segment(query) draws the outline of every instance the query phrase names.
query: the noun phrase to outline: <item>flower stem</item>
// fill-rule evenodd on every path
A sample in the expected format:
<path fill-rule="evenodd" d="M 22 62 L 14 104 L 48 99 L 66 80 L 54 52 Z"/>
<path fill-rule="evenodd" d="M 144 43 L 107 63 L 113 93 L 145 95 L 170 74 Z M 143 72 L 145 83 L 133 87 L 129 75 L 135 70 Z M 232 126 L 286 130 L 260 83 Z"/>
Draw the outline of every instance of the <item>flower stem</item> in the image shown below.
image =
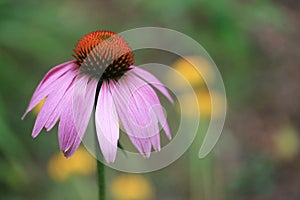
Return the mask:
<path fill-rule="evenodd" d="M 96 155 L 97 159 L 97 166 L 98 184 L 98 199 L 101 200 L 105 200 L 105 165 L 100 161 L 100 157 L 97 153 Z M 96 109 L 99 92 L 101 87 L 102 83 L 100 80 L 97 85 L 96 93 L 95 98 L 94 108 Z M 99 148 L 97 140 L 97 134 L 95 134 L 95 144 L 97 150 Z M 97 133 L 96 128 L 96 124 L 94 124 L 95 133 Z"/>
<path fill-rule="evenodd" d="M 98 184 L 99 200 L 105 200 L 105 166 L 102 162 L 97 159 L 97 168 L 98 180 Z"/>

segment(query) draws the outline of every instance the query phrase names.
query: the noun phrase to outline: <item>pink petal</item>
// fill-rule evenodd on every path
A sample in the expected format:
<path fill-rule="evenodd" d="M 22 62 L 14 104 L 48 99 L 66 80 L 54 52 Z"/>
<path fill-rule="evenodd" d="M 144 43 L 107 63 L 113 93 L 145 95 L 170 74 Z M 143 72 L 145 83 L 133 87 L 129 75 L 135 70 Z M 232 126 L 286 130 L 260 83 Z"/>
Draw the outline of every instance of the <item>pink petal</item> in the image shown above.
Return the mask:
<path fill-rule="evenodd" d="M 77 74 L 75 71 L 68 71 L 67 73 L 63 75 L 60 79 L 58 79 L 52 84 L 52 88 L 53 90 L 49 95 L 46 100 L 41 110 L 38 115 L 32 132 L 32 137 L 36 137 L 45 125 L 53 113 L 60 102 L 66 91 Z M 50 123 L 49 125 L 53 127 L 54 125 Z M 53 120 L 51 120 L 52 122 L 53 124 Z"/>
<path fill-rule="evenodd" d="M 154 150 L 159 151 L 160 151 L 161 147 L 160 146 L 160 135 L 158 134 L 155 135 L 150 138 L 150 140 Z"/>
<path fill-rule="evenodd" d="M 148 158 L 150 156 L 151 150 L 151 141 L 149 139 L 139 138 L 133 137 L 131 136 L 129 137 L 131 141 L 133 144 L 142 155 L 146 158 Z"/>
<path fill-rule="evenodd" d="M 162 108 L 161 104 L 156 104 L 158 105 L 152 108 L 156 115 L 156 116 L 158 119 L 169 140 L 173 139 L 172 138 L 167 120 Z"/>
<path fill-rule="evenodd" d="M 61 110 L 62 108 L 61 113 L 60 120 L 58 128 L 58 136 L 60 149 L 65 153 L 68 152 L 68 151 L 78 136 L 77 137 L 76 127 L 74 123 L 73 104 L 73 97 L 74 87 L 71 87 L 66 93 L 61 103 Z"/>
<path fill-rule="evenodd" d="M 166 117 L 163 111 L 162 106 L 158 97 L 156 93 L 150 86 L 146 85 L 143 86 L 139 88 L 141 95 L 145 96 L 146 98 L 150 103 L 152 109 L 155 113 L 157 118 L 162 126 L 169 140 L 170 138 L 170 141 L 172 137 L 170 131 L 166 118 Z M 129 73 L 129 78 L 133 83 L 135 85 L 141 85 L 144 83 L 140 83 L 140 80 L 136 78 L 134 78 L 134 75 L 130 74 Z"/>
<path fill-rule="evenodd" d="M 45 125 L 46 130 L 49 131 L 53 128 L 56 123 L 61 115 L 61 114 L 68 105 L 69 108 L 70 104 L 73 105 L 72 102 L 70 102 L 66 103 L 65 100 L 71 97 L 73 97 L 73 90 L 74 84 L 73 84 L 75 77 L 78 73 L 79 72 L 75 72 L 74 77 L 72 82 L 67 90 L 67 91 L 62 98 L 61 102 L 60 102 L 52 112 L 48 120 Z"/>
<path fill-rule="evenodd" d="M 148 138 L 152 136 L 158 132 L 158 122 L 153 111 L 151 110 L 152 106 L 152 101 L 145 96 L 143 92 L 143 88 L 150 87 L 144 82 L 136 76 L 129 77 L 124 75 L 118 82 L 118 84 L 115 84 L 115 89 L 112 89 L 112 93 L 114 100 L 116 104 L 117 111 L 124 126 L 128 134 L 138 138 Z M 139 82 L 131 82 L 135 79 L 140 80 Z"/>
<path fill-rule="evenodd" d="M 140 68 L 136 67 L 133 68 L 133 69 L 128 72 L 127 73 L 127 74 L 131 73 L 135 73 L 136 74 L 146 81 L 152 85 L 158 90 L 165 96 L 166 96 L 171 103 L 174 103 L 174 101 L 169 93 L 162 83 L 152 74 Z"/>
<path fill-rule="evenodd" d="M 145 82 L 143 80 L 132 74 L 132 75 L 123 76 L 116 84 L 110 82 L 112 94 L 116 105 L 116 109 L 119 115 L 121 121 L 134 146 L 138 149 L 138 151 L 146 157 L 150 156 L 151 148 L 151 143 L 154 149 L 158 151 L 160 150 L 160 142 L 158 124 L 156 113 L 152 110 L 153 106 L 159 105 L 161 106 L 158 98 L 153 89 Z"/>
<path fill-rule="evenodd" d="M 115 106 L 109 89 L 109 85 L 107 81 L 103 81 L 100 91 L 97 104 L 95 116 L 96 127 L 98 139 L 100 147 L 105 159 L 109 164 L 115 161 L 117 150 L 117 144 L 119 137 L 119 128 L 117 116 Z"/>
<path fill-rule="evenodd" d="M 70 148 L 65 153 L 65 157 L 69 157 L 74 154 L 75 150 L 76 151 L 80 144 L 89 122 L 90 118 L 93 108 L 97 84 L 97 80 L 89 80 L 89 77 L 83 76 L 76 78 L 75 83 L 73 97 L 73 114 L 75 127 L 77 134 L 77 135 L 72 142 L 72 144 Z"/>
<path fill-rule="evenodd" d="M 153 89 L 152 87 L 151 87 L 146 83 L 142 80 L 138 78 L 133 74 L 127 74 L 128 80 L 130 80 L 134 86 L 137 86 L 136 91 L 138 91 L 142 97 L 143 96 L 149 103 L 148 106 L 150 107 L 155 114 L 158 120 L 162 126 L 169 140 L 170 138 L 170 141 L 172 137 L 170 131 L 166 118 L 166 117 L 163 111 L 162 106 L 156 93 Z"/>
<path fill-rule="evenodd" d="M 66 62 L 55 67 L 50 70 L 45 76 L 42 80 L 37 87 L 25 112 L 21 119 L 23 119 L 37 104 L 54 90 L 53 86 L 56 80 L 60 78 L 62 76 L 68 71 L 77 69 L 78 67 L 74 60 L 72 61 Z"/>

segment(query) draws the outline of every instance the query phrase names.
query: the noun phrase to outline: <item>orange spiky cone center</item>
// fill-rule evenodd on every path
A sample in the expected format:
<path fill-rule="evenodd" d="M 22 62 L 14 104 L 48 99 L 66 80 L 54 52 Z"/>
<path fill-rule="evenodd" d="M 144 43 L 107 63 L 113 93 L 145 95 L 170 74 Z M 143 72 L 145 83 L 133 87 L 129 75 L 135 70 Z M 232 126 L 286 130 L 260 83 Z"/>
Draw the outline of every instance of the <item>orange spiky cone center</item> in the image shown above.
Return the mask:
<path fill-rule="evenodd" d="M 131 49 L 125 40 L 120 36 L 112 32 L 108 31 L 94 31 L 84 36 L 76 45 L 74 51 L 75 55 L 73 55 L 77 62 L 80 67 L 81 73 L 88 75 L 92 78 L 96 78 L 100 80 L 111 79 L 118 79 L 126 72 L 131 69 L 130 65 L 133 65 L 133 54 Z"/>

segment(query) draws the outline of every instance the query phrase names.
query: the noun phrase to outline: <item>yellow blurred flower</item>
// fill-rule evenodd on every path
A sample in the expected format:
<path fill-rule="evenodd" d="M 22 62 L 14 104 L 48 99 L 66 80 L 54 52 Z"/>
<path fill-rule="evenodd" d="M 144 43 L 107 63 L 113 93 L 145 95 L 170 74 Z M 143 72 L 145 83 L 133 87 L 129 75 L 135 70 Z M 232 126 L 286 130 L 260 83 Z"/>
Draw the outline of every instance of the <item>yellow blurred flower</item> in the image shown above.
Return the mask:
<path fill-rule="evenodd" d="M 205 77 L 206 81 L 213 82 L 215 78 L 215 75 L 211 64 L 204 58 L 197 56 L 185 56 L 187 57 L 181 58 L 174 63 L 173 67 L 176 72 L 171 72 L 167 74 L 167 81 L 174 87 L 178 90 L 186 89 L 187 85 L 186 86 L 187 82 L 192 86 L 195 94 L 185 93 L 180 96 L 179 102 L 182 109 L 182 114 L 188 116 L 192 117 L 198 115 L 198 111 L 196 107 L 199 109 L 201 117 L 210 117 L 213 109 L 215 116 L 219 115 L 224 109 L 226 100 L 217 92 L 213 91 L 208 91 L 207 86 L 205 82 L 203 77 Z M 215 103 L 212 109 L 212 99 L 213 99 Z M 179 72 L 179 77 L 177 73 Z"/>
<path fill-rule="evenodd" d="M 194 87 L 197 87 L 205 84 L 203 77 L 204 75 L 208 80 L 213 81 L 214 79 L 214 73 L 209 63 L 206 59 L 196 56 L 187 56 L 187 57 L 177 60 L 173 65 L 174 69 Z M 180 89 L 184 86 L 184 82 L 183 79 L 179 78 L 174 75 L 174 73 L 171 73 L 167 75 L 167 77 L 168 81 L 172 83 L 176 88 Z"/>
<path fill-rule="evenodd" d="M 300 142 L 299 134 L 295 128 L 292 125 L 288 124 L 290 125 L 285 125 L 280 128 L 279 129 L 273 136 L 273 142 L 274 146 L 275 154 L 279 159 L 284 160 L 290 160 L 296 157 L 296 156 L 299 152 L 299 140 Z"/>
<path fill-rule="evenodd" d="M 44 99 L 39 102 L 33 109 L 34 110 L 32 110 L 35 115 L 39 115 L 38 114 L 40 111 L 46 99 L 45 97 Z"/>
<path fill-rule="evenodd" d="M 154 193 L 153 194 L 153 189 L 151 185 L 147 179 L 140 175 L 135 175 L 126 174 L 118 176 L 117 176 L 113 181 L 111 185 L 111 192 L 114 198 L 118 200 L 146 200 L 153 199 Z"/>
<path fill-rule="evenodd" d="M 209 117 L 211 116 L 212 106 L 211 98 L 213 98 L 216 103 L 215 102 L 214 108 L 213 106 L 215 116 L 218 116 L 222 111 L 225 105 L 225 101 L 224 100 L 220 94 L 216 92 L 211 92 L 209 93 L 207 89 L 200 89 L 202 90 L 197 90 L 195 91 L 195 95 L 189 93 L 187 94 L 182 95 L 180 99 L 180 105 L 182 108 L 182 113 L 183 115 L 192 116 L 190 117 L 197 115 L 198 113 L 197 109 L 194 108 L 196 107 L 198 103 L 198 107 L 200 114 L 201 117 Z M 192 100 L 196 97 L 196 100 Z"/>
<path fill-rule="evenodd" d="M 81 147 L 80 146 L 73 156 L 69 158 L 65 158 L 61 152 L 58 153 L 51 158 L 48 164 L 48 170 L 49 174 L 54 180 L 61 181 L 66 180 L 70 175 L 75 174 L 81 174 L 86 175 L 93 174 L 95 171 L 96 167 L 96 163 L 94 158 L 89 154 L 85 148 Z"/>
<path fill-rule="evenodd" d="M 201 116 L 209 117 L 211 114 L 211 97 L 210 93 L 206 90 L 207 91 L 201 91 L 197 92 L 197 97 L 200 113 Z"/>

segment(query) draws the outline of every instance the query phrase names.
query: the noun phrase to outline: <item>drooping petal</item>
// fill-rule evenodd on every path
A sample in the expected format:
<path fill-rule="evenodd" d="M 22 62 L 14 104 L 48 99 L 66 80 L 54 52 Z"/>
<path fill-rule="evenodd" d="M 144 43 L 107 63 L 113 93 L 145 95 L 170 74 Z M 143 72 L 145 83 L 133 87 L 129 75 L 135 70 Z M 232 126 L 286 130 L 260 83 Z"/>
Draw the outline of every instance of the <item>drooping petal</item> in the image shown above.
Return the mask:
<path fill-rule="evenodd" d="M 157 134 L 155 135 L 151 137 L 150 136 L 150 140 L 154 150 L 156 151 L 160 151 L 161 148 L 160 143 L 160 136 L 161 135 Z"/>
<path fill-rule="evenodd" d="M 62 151 L 65 153 L 68 152 L 68 151 L 78 136 L 76 129 L 75 122 L 74 124 L 73 104 L 73 99 L 74 87 L 70 87 L 72 88 L 69 88 L 64 97 L 61 103 L 61 108 L 64 109 L 61 114 L 58 129 L 58 137 L 60 149 Z"/>
<path fill-rule="evenodd" d="M 131 137 L 129 137 L 131 141 L 133 144 L 141 154 L 142 155 L 146 158 L 148 158 L 150 156 L 151 150 L 151 140 L 150 142 L 149 138 L 138 138 L 130 136 Z"/>
<path fill-rule="evenodd" d="M 99 95 L 96 108 L 95 118 L 97 134 L 98 139 L 101 150 L 105 159 L 109 164 L 115 161 L 117 150 L 117 144 L 119 137 L 119 126 L 115 106 L 110 91 L 109 86 L 107 81 L 104 81 L 102 84 Z"/>
<path fill-rule="evenodd" d="M 55 82 L 68 71 L 72 70 L 76 70 L 78 67 L 74 60 L 72 61 L 66 62 L 55 67 L 50 70 L 44 77 L 37 87 L 30 101 L 29 105 L 26 110 L 22 118 L 23 119 L 38 103 L 53 91 L 56 89 L 54 88 L 53 87 Z"/>
<path fill-rule="evenodd" d="M 84 134 L 87 128 L 93 108 L 94 104 L 95 94 L 97 85 L 97 81 L 95 80 L 89 80 L 89 77 L 83 76 L 76 78 L 74 85 L 73 98 L 73 114 L 75 127 L 77 135 L 76 137 L 71 138 L 71 145 L 69 149 L 65 152 L 65 157 L 69 157 L 74 154 L 75 150 L 76 151 L 80 144 Z"/>
<path fill-rule="evenodd" d="M 165 133 L 169 140 L 173 139 L 172 138 L 172 137 L 169 127 L 166 117 L 161 106 L 161 105 L 156 106 L 158 107 L 153 108 L 154 111 L 158 119 L 160 124 L 165 132 Z"/>
<path fill-rule="evenodd" d="M 147 98 L 142 91 L 144 87 L 150 87 L 144 82 L 140 79 L 136 77 L 132 77 L 124 76 L 118 82 L 115 86 L 114 92 L 112 93 L 115 101 L 118 113 L 123 124 L 128 134 L 140 138 L 148 138 L 156 134 L 158 129 L 157 124 L 158 122 L 153 111 L 151 110 L 152 106 L 152 100 Z M 133 82 L 132 83 L 133 79 L 139 79 L 141 82 Z"/>
<path fill-rule="evenodd" d="M 111 87 L 112 94 L 116 105 L 116 109 L 127 134 L 128 134 L 132 142 L 139 151 L 142 154 L 146 157 L 150 156 L 151 148 L 151 143 L 156 151 L 160 149 L 159 133 L 158 124 L 158 120 L 156 115 L 152 108 L 158 104 L 160 105 L 159 101 L 153 89 L 145 82 L 141 79 L 135 75 L 131 75 L 125 76 L 118 80 L 118 83 L 114 84 L 110 83 Z M 152 96 L 152 90 L 156 99 Z"/>
<path fill-rule="evenodd" d="M 165 96 L 166 96 L 168 100 L 172 103 L 174 103 L 174 101 L 169 93 L 162 83 L 152 74 L 138 67 L 135 67 L 130 71 L 127 73 L 134 73 L 152 85 L 158 90 Z"/>
<path fill-rule="evenodd" d="M 36 119 L 36 120 L 32 133 L 32 137 L 36 137 L 45 125 L 51 116 L 53 116 L 53 112 L 58 112 L 54 114 L 56 116 L 60 114 L 61 110 L 56 111 L 56 107 L 57 108 L 65 93 L 69 87 L 77 73 L 76 71 L 68 71 L 68 72 L 54 82 L 51 87 L 53 90 L 48 96 L 45 102 Z M 53 127 L 55 122 L 53 122 L 53 119 L 50 119 L 51 123 L 50 123 L 48 128 Z"/>
<path fill-rule="evenodd" d="M 135 91 L 139 91 L 140 95 L 144 96 L 144 98 L 148 100 L 151 108 L 155 114 L 157 118 L 165 132 L 169 140 L 170 138 L 170 141 L 172 137 L 170 131 L 166 118 L 166 117 L 163 111 L 162 106 L 158 97 L 155 91 L 148 85 L 140 79 L 134 76 L 136 75 L 133 74 L 128 74 L 128 78 L 133 85 L 139 86 L 139 88 Z"/>
<path fill-rule="evenodd" d="M 73 99 L 73 93 L 74 81 L 76 76 L 79 72 L 76 70 L 74 74 L 74 76 L 73 80 L 67 90 L 67 91 L 62 98 L 61 102 L 58 104 L 52 112 L 44 127 L 45 127 L 47 131 L 50 131 L 54 126 L 60 117 L 66 107 L 72 105 L 73 107 L 73 103 L 74 102 L 70 101 L 66 103 L 66 99 L 67 101 L 71 96 Z"/>

